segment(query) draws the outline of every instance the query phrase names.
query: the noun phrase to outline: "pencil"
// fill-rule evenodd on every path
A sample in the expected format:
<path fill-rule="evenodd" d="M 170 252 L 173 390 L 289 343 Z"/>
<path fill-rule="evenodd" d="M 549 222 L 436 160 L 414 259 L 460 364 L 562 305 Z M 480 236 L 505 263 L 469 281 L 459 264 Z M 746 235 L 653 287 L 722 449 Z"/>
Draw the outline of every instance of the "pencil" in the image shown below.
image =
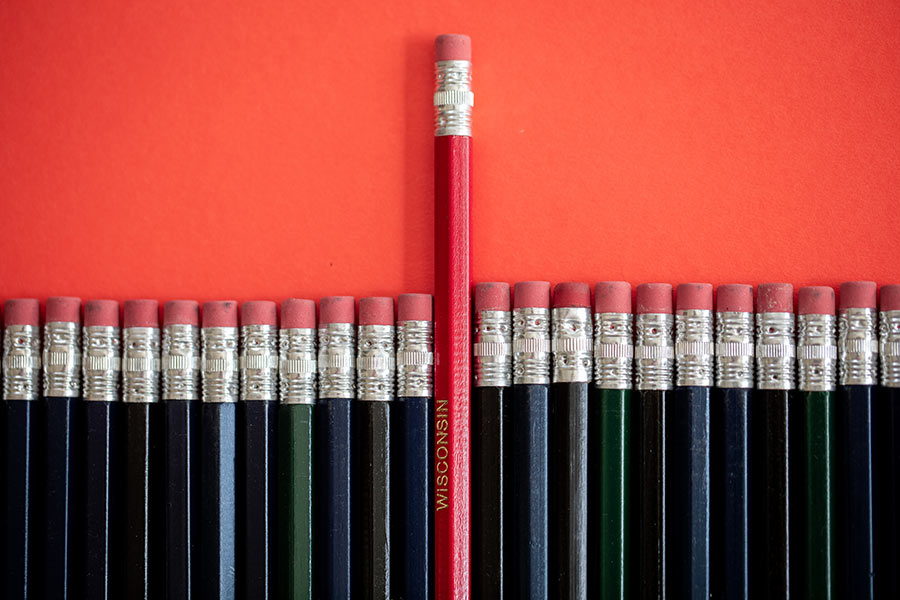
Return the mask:
<path fill-rule="evenodd" d="M 881 363 L 880 386 L 876 426 L 873 452 L 877 460 L 876 467 L 877 480 L 875 521 L 877 525 L 876 531 L 875 597 L 897 597 L 900 592 L 900 569 L 895 568 L 900 562 L 900 285 L 884 285 L 880 291 L 879 352 Z"/>

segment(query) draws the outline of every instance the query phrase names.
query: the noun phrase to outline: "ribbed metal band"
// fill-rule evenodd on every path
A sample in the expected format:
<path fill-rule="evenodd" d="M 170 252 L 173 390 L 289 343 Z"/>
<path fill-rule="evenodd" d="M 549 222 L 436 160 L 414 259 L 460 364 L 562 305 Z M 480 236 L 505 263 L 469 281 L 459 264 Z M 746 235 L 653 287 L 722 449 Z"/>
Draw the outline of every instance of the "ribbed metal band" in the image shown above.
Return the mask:
<path fill-rule="evenodd" d="M 355 352 L 356 340 L 356 325 L 344 323 L 330 323 L 318 329 L 318 357 L 317 361 L 318 371 L 319 398 L 356 398 L 356 356 Z"/>
<path fill-rule="evenodd" d="M 316 344 L 316 330 L 312 328 L 287 328 L 280 331 L 279 353 L 280 359 L 279 379 L 280 383 L 280 401 L 285 404 L 315 404 L 317 389 L 316 383 L 317 367 Z"/>
<path fill-rule="evenodd" d="M 268 325 L 243 325 L 241 329 L 241 340 L 240 369 L 241 391 L 240 400 L 245 401 L 272 401 L 278 399 L 279 352 L 278 347 L 278 328 Z"/>
<path fill-rule="evenodd" d="M 675 354 L 673 337 L 674 329 L 674 318 L 672 314 L 655 313 L 637 314 L 635 321 L 635 388 L 641 390 L 669 390 L 673 388 L 673 375 Z"/>
<path fill-rule="evenodd" d="M 433 321 L 398 321 L 397 332 L 397 397 L 431 397 L 433 393 L 434 344 Z"/>
<path fill-rule="evenodd" d="M 172 324 L 163 328 L 161 359 L 162 377 L 162 399 L 167 400 L 191 400 L 199 398 L 201 394 L 200 359 L 200 331 L 198 327 L 185 324 Z"/>
<path fill-rule="evenodd" d="M 513 309 L 513 384 L 529 384 L 546 385 L 550 383 L 551 367 L 551 318 L 550 309 L 525 307 Z"/>
<path fill-rule="evenodd" d="M 838 322 L 839 385 L 876 385 L 878 380 L 878 352 L 877 319 L 876 311 L 872 309 L 852 308 L 839 311 Z"/>
<path fill-rule="evenodd" d="M 159 328 L 153 327 L 130 327 L 123 330 L 123 402 L 148 403 L 158 402 L 160 398 L 160 376 L 161 364 L 160 353 L 161 345 Z"/>
<path fill-rule="evenodd" d="M 629 313 L 596 313 L 593 315 L 594 329 L 593 334 L 594 344 L 593 348 L 594 384 L 598 389 L 631 389 L 632 383 L 634 349 L 633 342 L 633 316 Z"/>
<path fill-rule="evenodd" d="M 479 387 L 507 387 L 511 385 L 512 375 L 512 336 L 511 313 L 507 311 L 478 311 L 475 316 L 475 328 L 473 349 L 474 365 L 474 386 Z"/>
<path fill-rule="evenodd" d="M 795 388 L 795 318 L 793 313 L 757 313 L 756 318 L 756 347 L 757 387 L 761 389 L 782 390 L 789 390 Z"/>
<path fill-rule="evenodd" d="M 836 322 L 834 315 L 810 314 L 805 314 L 797 316 L 797 349 L 798 371 L 798 388 L 803 391 L 832 391 L 836 388 L 837 370 L 837 347 L 835 342 Z"/>
<path fill-rule="evenodd" d="M 363 401 L 391 401 L 394 397 L 396 372 L 395 349 L 394 344 L 395 330 L 394 326 L 380 325 L 363 325 L 358 327 L 357 360 L 357 399 Z"/>
<path fill-rule="evenodd" d="M 553 382 L 591 382 L 593 375 L 592 353 L 593 349 L 593 327 L 589 308 L 581 307 L 562 307 L 552 309 L 551 338 L 551 350 L 553 354 Z"/>
<path fill-rule="evenodd" d="M 690 386 L 711 387 L 714 382 L 714 322 L 712 310 L 680 310 L 675 316 L 675 348 L 676 370 L 676 386 Z"/>
<path fill-rule="evenodd" d="M 435 72 L 434 115 L 435 136 L 455 135 L 464 136 L 472 136 L 471 123 L 472 109 L 474 105 L 474 94 L 472 90 L 471 62 L 463 60 L 437 61 Z"/>
<path fill-rule="evenodd" d="M 41 350 L 40 327 L 28 325 L 10 325 L 3 331 L 3 359 L 2 363 L 3 387 L 3 399 L 8 400 L 34 400 L 40 398 Z"/>
<path fill-rule="evenodd" d="M 44 325 L 44 338 L 42 356 L 43 378 L 44 397 L 78 397 L 81 393 L 81 328 L 78 324 L 67 322 L 51 322 Z"/>
<path fill-rule="evenodd" d="M 239 369 L 239 332 L 237 327 L 202 327 L 201 332 L 201 362 L 202 398 L 203 402 L 216 403 L 233 403 L 238 401 L 240 388 L 239 383 L 240 378 Z"/>
<path fill-rule="evenodd" d="M 881 385 L 887 387 L 900 387 L 900 311 L 882 311 L 880 314 L 879 331 L 881 366 Z"/>
<path fill-rule="evenodd" d="M 109 402 L 118 400 L 120 382 L 121 360 L 121 344 L 120 329 L 116 327 L 94 326 L 83 327 L 82 335 L 83 341 L 82 365 L 83 385 L 83 397 L 85 401 L 102 401 Z"/>
<path fill-rule="evenodd" d="M 720 388 L 754 388 L 754 331 L 753 314 L 746 312 L 718 312 L 716 316 L 715 326 L 716 336 L 716 386 Z"/>

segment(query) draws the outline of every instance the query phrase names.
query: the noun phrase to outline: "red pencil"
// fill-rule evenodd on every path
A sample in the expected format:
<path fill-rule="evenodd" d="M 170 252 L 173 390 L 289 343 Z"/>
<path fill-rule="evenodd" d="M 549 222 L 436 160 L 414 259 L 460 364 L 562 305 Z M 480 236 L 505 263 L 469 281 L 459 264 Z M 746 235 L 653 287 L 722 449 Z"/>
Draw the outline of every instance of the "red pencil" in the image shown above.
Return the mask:
<path fill-rule="evenodd" d="M 471 40 L 465 35 L 442 35 L 435 40 L 436 90 L 434 97 L 435 137 L 435 480 L 435 591 L 437 600 L 464 599 L 469 597 L 469 507 L 469 408 L 470 386 L 470 274 L 469 207 L 471 192 L 471 111 L 473 103 L 471 88 Z"/>

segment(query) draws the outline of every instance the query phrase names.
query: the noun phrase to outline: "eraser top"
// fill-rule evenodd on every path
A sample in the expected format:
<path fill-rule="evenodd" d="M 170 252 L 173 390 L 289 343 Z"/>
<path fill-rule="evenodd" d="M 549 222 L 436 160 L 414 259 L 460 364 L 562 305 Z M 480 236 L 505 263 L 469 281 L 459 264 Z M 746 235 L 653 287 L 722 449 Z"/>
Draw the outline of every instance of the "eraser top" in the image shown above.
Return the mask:
<path fill-rule="evenodd" d="M 281 329 L 314 329 L 316 326 L 316 305 L 314 301 L 306 299 L 289 298 L 282 302 L 281 309 Z"/>
<path fill-rule="evenodd" d="M 833 288 L 829 286 L 808 286 L 799 288 L 798 297 L 798 314 L 803 315 L 807 314 L 830 315 L 835 315 L 835 293 Z"/>
<path fill-rule="evenodd" d="M 87 300 L 84 305 L 84 327 L 119 327 L 119 306 L 118 302 L 111 300 Z"/>
<path fill-rule="evenodd" d="M 322 326 L 333 323 L 346 323 L 355 324 L 355 299 L 351 296 L 331 296 L 322 298 L 319 300 L 319 325 Z"/>
<path fill-rule="evenodd" d="M 839 303 L 840 309 L 858 308 L 869 309 L 875 309 L 877 302 L 877 286 L 875 282 L 867 281 L 856 281 L 854 282 L 845 282 L 840 285 L 839 296 Z"/>
<path fill-rule="evenodd" d="M 172 300 L 165 303 L 163 313 L 163 325 L 188 325 L 199 326 L 200 322 L 199 315 L 199 305 L 196 301 L 190 300 Z"/>
<path fill-rule="evenodd" d="M 591 308 L 591 299 L 590 288 L 588 284 L 580 282 L 563 282 L 558 284 L 554 287 L 553 294 L 553 304 L 554 308 L 570 307 L 587 308 Z"/>
<path fill-rule="evenodd" d="M 722 313 L 727 312 L 754 313 L 754 291 L 752 285 L 740 284 L 725 284 L 717 287 L 716 292 L 716 311 Z"/>
<path fill-rule="evenodd" d="M 793 288 L 792 284 L 786 283 L 763 283 L 758 285 L 757 290 L 757 313 L 793 313 Z"/>
<path fill-rule="evenodd" d="M 468 35 L 456 34 L 444 34 L 437 37 L 435 41 L 435 61 L 458 60 L 471 61 L 471 40 Z"/>
<path fill-rule="evenodd" d="M 159 308 L 157 300 L 146 299 L 125 300 L 123 311 L 123 327 L 128 328 L 134 327 L 151 328 L 159 328 Z"/>
<path fill-rule="evenodd" d="M 646 283 L 638 286 L 636 292 L 636 308 L 635 312 L 638 314 L 672 314 L 673 310 L 673 301 L 672 297 L 673 289 L 671 285 L 667 283 Z"/>
<path fill-rule="evenodd" d="M 880 311 L 895 311 L 900 310 L 900 285 L 894 284 L 886 285 L 881 288 L 880 307 Z"/>
<path fill-rule="evenodd" d="M 507 283 L 499 282 L 486 282 L 475 285 L 474 304 L 476 312 L 489 311 L 510 311 L 510 287 Z"/>
<path fill-rule="evenodd" d="M 398 296 L 397 306 L 398 318 L 398 322 L 409 321 L 431 321 L 433 318 L 433 297 L 429 294 L 423 294 L 411 293 Z"/>
<path fill-rule="evenodd" d="M 204 303 L 202 307 L 202 327 L 207 328 L 212 327 L 233 328 L 238 326 L 238 303 L 235 301 L 210 301 Z"/>
<path fill-rule="evenodd" d="M 550 305 L 550 286 L 549 282 L 539 281 L 529 281 L 525 282 L 519 282 L 514 285 L 513 292 L 513 300 L 515 308 L 542 308 L 549 309 Z"/>
<path fill-rule="evenodd" d="M 359 300 L 359 325 L 384 325 L 393 326 L 395 323 L 394 306 L 394 301 L 392 297 L 366 297 Z"/>
<path fill-rule="evenodd" d="M 80 324 L 81 320 L 81 299 L 74 297 L 49 297 L 46 303 L 45 323 L 58 322 L 68 322 Z"/>
<path fill-rule="evenodd" d="M 242 303 L 240 309 L 240 321 L 242 326 L 255 325 L 265 325 L 273 327 L 277 327 L 277 306 L 275 302 L 271 301 L 248 301 Z"/>
<path fill-rule="evenodd" d="M 36 299 L 10 299 L 5 302 L 4 311 L 4 322 L 5 326 L 33 326 L 38 327 L 40 324 L 40 302 Z"/>
<path fill-rule="evenodd" d="M 632 311 L 632 293 L 630 284 L 628 282 L 614 281 L 599 282 L 595 285 L 594 296 L 594 313 L 617 313 L 630 314 Z"/>
<path fill-rule="evenodd" d="M 680 311 L 689 310 L 707 310 L 712 311 L 713 307 L 713 286 L 708 283 L 680 283 L 676 289 L 676 310 Z"/>

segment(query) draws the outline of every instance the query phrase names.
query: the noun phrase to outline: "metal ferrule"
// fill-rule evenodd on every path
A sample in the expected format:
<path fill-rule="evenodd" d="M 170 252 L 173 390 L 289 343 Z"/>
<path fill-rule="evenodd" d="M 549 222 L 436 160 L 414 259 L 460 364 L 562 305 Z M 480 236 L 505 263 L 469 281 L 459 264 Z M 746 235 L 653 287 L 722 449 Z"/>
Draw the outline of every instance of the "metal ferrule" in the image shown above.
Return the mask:
<path fill-rule="evenodd" d="M 288 328 L 280 330 L 279 341 L 279 363 L 280 401 L 285 404 L 314 404 L 316 397 L 316 376 L 317 368 L 316 345 L 316 330 L 312 328 Z"/>
<path fill-rule="evenodd" d="M 81 392 L 81 328 L 78 324 L 67 322 L 51 322 L 44 325 L 44 336 L 42 361 L 43 371 L 43 388 L 45 397 L 79 397 Z"/>
<path fill-rule="evenodd" d="M 203 402 L 218 403 L 232 403 L 237 401 L 239 397 L 239 333 L 237 327 L 203 327 L 201 331 L 201 360 L 202 398 Z"/>
<path fill-rule="evenodd" d="M 186 324 L 172 324 L 163 328 L 161 360 L 162 376 L 162 398 L 166 400 L 190 400 L 197 399 L 200 395 L 200 331 L 198 327 Z"/>
<path fill-rule="evenodd" d="M 794 343 L 795 326 L 794 313 L 757 313 L 756 318 L 756 348 L 757 388 L 764 390 L 789 390 L 794 388 L 795 341 Z"/>
<path fill-rule="evenodd" d="M 388 401 L 394 399 L 396 368 L 394 342 L 394 326 L 382 325 L 361 325 L 358 329 L 357 360 L 357 382 L 358 392 L 357 399 L 363 401 Z"/>
<path fill-rule="evenodd" d="M 131 327 L 123 329 L 123 356 L 122 367 L 123 402 L 148 403 L 158 402 L 160 397 L 159 387 L 160 375 L 160 329 L 155 327 Z"/>
<path fill-rule="evenodd" d="M 592 336 L 593 328 L 589 309 L 582 307 L 562 307 L 552 309 L 552 325 L 551 348 L 553 355 L 553 382 L 590 382 L 593 376 L 592 367 Z"/>
<path fill-rule="evenodd" d="M 513 326 L 513 384 L 527 384 L 546 385 L 550 384 L 551 362 L 551 318 L 550 309 L 525 307 L 514 309 L 512 314 Z"/>
<path fill-rule="evenodd" d="M 837 347 L 835 342 L 836 322 L 834 315 L 810 314 L 805 314 L 797 316 L 797 349 L 798 371 L 798 388 L 803 391 L 831 391 L 835 390 L 837 371 Z"/>
<path fill-rule="evenodd" d="M 743 312 L 718 312 L 716 316 L 715 326 L 716 384 L 718 388 L 754 388 L 754 332 L 753 313 Z"/>
<path fill-rule="evenodd" d="M 3 380 L 3 400 L 34 400 L 39 398 L 40 392 L 39 384 L 41 371 L 41 351 L 40 328 L 36 326 L 26 325 L 10 325 L 3 331 L 3 358 L 2 362 Z"/>
<path fill-rule="evenodd" d="M 330 323 L 318 329 L 318 357 L 317 362 L 318 370 L 319 398 L 328 398 L 347 399 L 355 397 L 356 389 L 356 357 L 355 353 L 356 331 L 356 326 L 348 323 Z"/>
<path fill-rule="evenodd" d="M 877 320 L 876 311 L 872 309 L 852 308 L 839 311 L 838 322 L 839 385 L 876 385 L 878 380 L 878 353 Z"/>
<path fill-rule="evenodd" d="M 683 310 L 677 312 L 675 316 L 675 348 L 676 370 L 676 386 L 690 386 L 711 387 L 714 382 L 714 366 L 715 358 L 714 335 L 714 320 L 712 310 Z"/>
<path fill-rule="evenodd" d="M 880 315 L 880 325 L 879 330 L 881 365 L 881 385 L 887 387 L 900 387 L 900 311 L 882 311 Z"/>
<path fill-rule="evenodd" d="M 512 336 L 511 315 L 510 311 L 481 311 L 475 314 L 475 342 L 473 346 L 474 364 L 474 386 L 479 387 L 507 387 L 511 385 L 512 371 Z"/>
<path fill-rule="evenodd" d="M 434 364 L 433 335 L 433 321 L 404 321 L 397 324 L 397 397 L 431 397 L 433 393 L 433 370 Z"/>
<path fill-rule="evenodd" d="M 634 350 L 635 364 L 635 388 L 639 390 L 669 390 L 673 388 L 674 350 L 673 340 L 674 326 L 674 315 L 665 313 L 648 313 L 635 315 L 635 346 Z"/>
<path fill-rule="evenodd" d="M 121 344 L 120 331 L 119 327 L 95 326 L 88 326 L 83 328 L 83 397 L 85 401 L 99 401 L 112 402 L 118 399 L 121 365 Z"/>
<path fill-rule="evenodd" d="M 278 328 L 267 325 L 246 325 L 241 327 L 241 353 L 240 357 L 241 387 L 241 401 L 272 401 L 278 399 L 279 352 L 278 347 Z"/>
<path fill-rule="evenodd" d="M 474 105 L 474 95 L 472 91 L 471 62 L 463 60 L 436 61 L 435 77 L 434 110 L 435 136 L 446 136 L 451 135 L 472 136 L 471 123 L 472 109 Z"/>
<path fill-rule="evenodd" d="M 630 389 L 632 385 L 633 359 L 634 355 L 633 336 L 633 316 L 629 313 L 594 313 L 594 344 L 593 351 L 594 373 L 594 385 L 599 389 Z"/>

